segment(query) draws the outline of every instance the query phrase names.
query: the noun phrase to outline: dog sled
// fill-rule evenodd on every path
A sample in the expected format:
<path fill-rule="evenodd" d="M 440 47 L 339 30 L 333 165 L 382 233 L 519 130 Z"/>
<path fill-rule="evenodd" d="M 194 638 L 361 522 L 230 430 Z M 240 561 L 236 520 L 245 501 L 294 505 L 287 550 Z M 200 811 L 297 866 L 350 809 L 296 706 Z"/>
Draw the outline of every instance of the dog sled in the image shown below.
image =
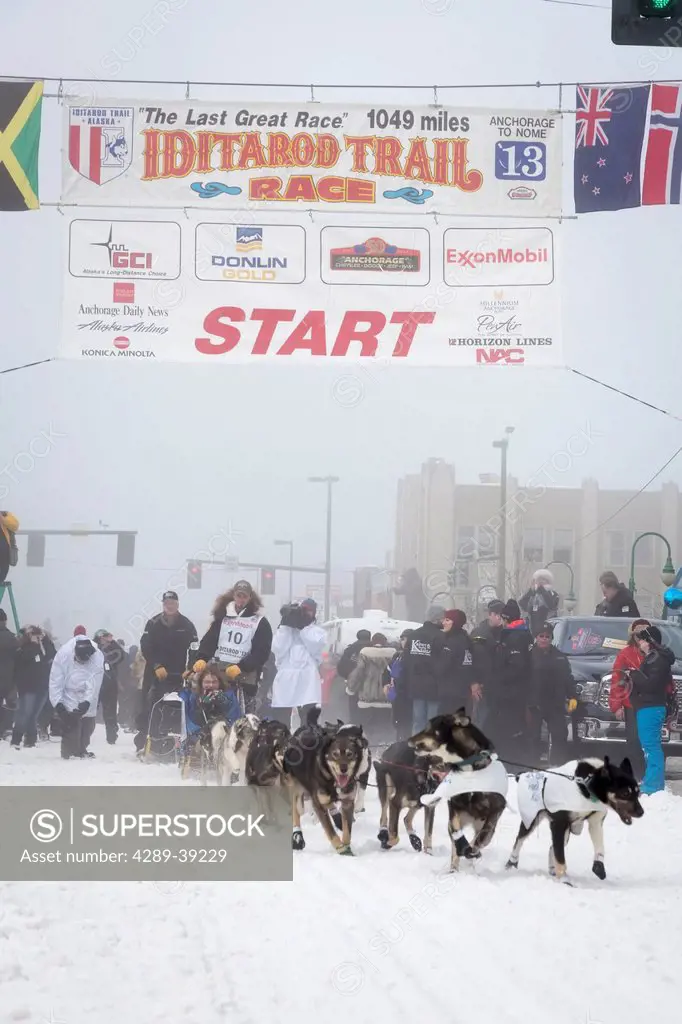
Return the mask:
<path fill-rule="evenodd" d="M 148 722 L 146 742 L 140 759 L 148 763 L 179 763 L 183 760 L 187 737 L 186 704 L 179 692 L 173 691 L 165 694 L 151 705 Z"/>

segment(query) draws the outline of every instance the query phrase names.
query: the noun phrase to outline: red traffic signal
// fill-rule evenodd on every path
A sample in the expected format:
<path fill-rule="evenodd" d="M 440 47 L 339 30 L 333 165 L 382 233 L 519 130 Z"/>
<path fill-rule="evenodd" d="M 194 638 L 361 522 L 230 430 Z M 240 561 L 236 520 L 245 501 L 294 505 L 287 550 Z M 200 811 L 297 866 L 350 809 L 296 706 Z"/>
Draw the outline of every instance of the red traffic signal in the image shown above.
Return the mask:
<path fill-rule="evenodd" d="M 276 572 L 275 568 L 271 567 L 265 567 L 261 569 L 261 593 L 264 595 L 275 595 Z"/>
<path fill-rule="evenodd" d="M 187 590 L 200 589 L 202 585 L 202 564 L 200 560 L 188 560 L 187 565 Z"/>

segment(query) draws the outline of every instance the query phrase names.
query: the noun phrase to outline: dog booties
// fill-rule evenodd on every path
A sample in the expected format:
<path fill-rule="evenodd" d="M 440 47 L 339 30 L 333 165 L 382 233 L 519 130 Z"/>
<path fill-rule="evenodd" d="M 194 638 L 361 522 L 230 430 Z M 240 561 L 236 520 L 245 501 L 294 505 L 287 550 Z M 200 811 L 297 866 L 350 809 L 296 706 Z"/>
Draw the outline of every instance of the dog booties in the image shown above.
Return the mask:
<path fill-rule="evenodd" d="M 526 772 L 519 775 L 517 786 L 517 800 L 519 812 L 525 827 L 530 828 L 539 813 L 545 810 L 551 813 L 562 811 L 573 813 L 588 814 L 598 810 L 606 813 L 609 807 L 593 797 L 586 797 L 573 777 L 579 761 L 574 760 L 549 772 L 543 771 Z"/>
<path fill-rule="evenodd" d="M 490 764 L 484 768 L 476 770 L 451 770 L 438 786 L 433 793 L 423 795 L 420 802 L 427 807 L 439 802 L 443 798 L 448 799 L 467 794 L 480 792 L 485 793 L 494 793 L 506 798 L 508 790 L 508 778 L 505 766 L 498 758 L 496 754 L 491 754 L 492 758 Z"/>

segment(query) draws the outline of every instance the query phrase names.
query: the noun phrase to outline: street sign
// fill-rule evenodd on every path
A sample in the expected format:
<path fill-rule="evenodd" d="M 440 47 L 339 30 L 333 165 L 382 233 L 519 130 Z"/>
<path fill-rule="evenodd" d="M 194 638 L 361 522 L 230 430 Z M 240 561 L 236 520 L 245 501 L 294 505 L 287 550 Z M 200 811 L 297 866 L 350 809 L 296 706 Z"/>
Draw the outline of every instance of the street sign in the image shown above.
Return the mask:
<path fill-rule="evenodd" d="M 225 556 L 225 567 L 226 571 L 231 572 L 237 572 L 239 569 L 239 565 L 240 565 L 238 556 Z"/>

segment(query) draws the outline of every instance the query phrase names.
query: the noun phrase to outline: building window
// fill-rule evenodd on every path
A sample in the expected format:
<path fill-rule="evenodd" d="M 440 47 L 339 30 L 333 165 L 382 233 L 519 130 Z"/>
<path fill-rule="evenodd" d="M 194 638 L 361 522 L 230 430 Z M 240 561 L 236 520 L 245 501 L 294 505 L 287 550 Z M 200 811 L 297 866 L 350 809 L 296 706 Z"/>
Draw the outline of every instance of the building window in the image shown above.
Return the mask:
<path fill-rule="evenodd" d="M 470 561 L 456 561 L 454 567 L 454 573 L 453 584 L 455 589 L 465 589 L 469 588 L 470 570 L 471 565 Z"/>
<path fill-rule="evenodd" d="M 573 558 L 573 530 L 567 529 L 555 529 L 553 536 L 553 560 L 566 562 L 570 564 Z"/>
<path fill-rule="evenodd" d="M 635 551 L 635 562 L 636 566 L 647 568 L 653 567 L 654 563 L 654 542 L 655 538 L 651 536 L 645 536 L 637 544 Z M 633 537 L 633 541 L 642 533 L 646 531 L 636 531 Z"/>
<path fill-rule="evenodd" d="M 475 526 L 459 526 L 457 533 L 457 544 L 456 561 L 472 559 L 476 553 L 475 530 Z"/>
<path fill-rule="evenodd" d="M 608 531 L 606 535 L 607 565 L 608 570 L 618 567 L 623 567 L 626 565 L 625 548 L 625 534 L 621 531 Z"/>
<path fill-rule="evenodd" d="M 541 563 L 544 561 L 544 532 L 542 528 L 525 528 L 523 535 L 523 558 L 524 562 Z"/>

